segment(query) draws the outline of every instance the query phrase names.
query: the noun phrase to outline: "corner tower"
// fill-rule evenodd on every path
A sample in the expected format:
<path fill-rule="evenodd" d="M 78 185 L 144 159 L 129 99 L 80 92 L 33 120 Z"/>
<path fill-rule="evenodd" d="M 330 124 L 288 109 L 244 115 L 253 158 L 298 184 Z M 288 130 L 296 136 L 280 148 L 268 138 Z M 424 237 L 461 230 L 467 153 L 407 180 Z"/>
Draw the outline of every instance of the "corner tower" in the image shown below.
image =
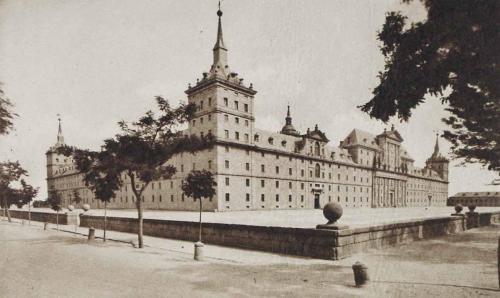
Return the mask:
<path fill-rule="evenodd" d="M 432 155 L 426 162 L 427 167 L 428 167 L 436 171 L 443 180 L 448 181 L 449 161 L 449 160 L 444 157 L 440 152 L 439 145 L 439 136 L 440 135 L 436 134 L 436 142 L 434 147 L 434 151 Z"/>
<path fill-rule="evenodd" d="M 197 80 L 194 86 L 189 85 L 185 93 L 187 94 L 189 103 L 193 103 L 197 106 L 197 110 L 188 126 L 188 133 L 200 135 L 212 134 L 219 140 L 244 143 L 251 143 L 254 124 L 253 103 L 256 92 L 253 88 L 252 83 L 248 86 L 244 84 L 243 79 L 238 76 L 238 74 L 230 70 L 228 63 L 228 51 L 223 38 L 222 21 L 222 10 L 217 10 L 218 22 L 216 41 L 213 50 L 213 61 L 209 71 L 203 73 L 202 78 Z"/>

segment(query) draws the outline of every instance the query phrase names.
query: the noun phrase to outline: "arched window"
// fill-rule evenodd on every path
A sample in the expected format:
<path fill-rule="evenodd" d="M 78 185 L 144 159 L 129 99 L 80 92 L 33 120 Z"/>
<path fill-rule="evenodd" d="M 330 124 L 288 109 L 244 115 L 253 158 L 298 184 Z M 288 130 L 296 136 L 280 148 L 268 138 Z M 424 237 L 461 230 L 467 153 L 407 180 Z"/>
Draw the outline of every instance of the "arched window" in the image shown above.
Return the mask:
<path fill-rule="evenodd" d="M 320 171 L 320 166 L 321 165 L 317 164 L 315 166 L 315 176 L 316 178 L 320 178 L 320 174 L 321 170 Z"/>
<path fill-rule="evenodd" d="M 315 145 L 315 155 L 319 156 L 320 154 L 320 146 L 319 142 L 316 142 Z"/>
<path fill-rule="evenodd" d="M 259 135 L 257 134 L 254 135 L 254 140 L 255 142 L 259 142 Z"/>

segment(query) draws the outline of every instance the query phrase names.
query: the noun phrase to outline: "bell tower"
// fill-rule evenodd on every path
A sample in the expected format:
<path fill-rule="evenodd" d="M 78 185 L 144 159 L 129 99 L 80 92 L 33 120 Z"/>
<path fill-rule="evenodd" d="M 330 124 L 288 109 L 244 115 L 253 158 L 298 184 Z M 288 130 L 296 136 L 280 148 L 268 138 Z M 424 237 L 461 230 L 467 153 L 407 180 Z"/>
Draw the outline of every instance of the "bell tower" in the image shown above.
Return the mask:
<path fill-rule="evenodd" d="M 209 71 L 203 73 L 202 78 L 197 80 L 194 86 L 189 85 L 185 93 L 187 94 L 189 103 L 193 103 L 198 107 L 188 126 L 188 132 L 191 134 L 203 135 L 212 134 L 218 139 L 230 142 L 247 143 L 251 143 L 253 139 L 254 116 L 253 112 L 254 96 L 257 92 L 253 88 L 252 83 L 248 86 L 244 84 L 244 80 L 231 70 L 228 64 L 228 50 L 224 41 L 222 26 L 222 19 L 223 13 L 220 9 L 220 4 L 217 12 L 218 20 L 216 41 L 213 50 L 213 61 Z"/>

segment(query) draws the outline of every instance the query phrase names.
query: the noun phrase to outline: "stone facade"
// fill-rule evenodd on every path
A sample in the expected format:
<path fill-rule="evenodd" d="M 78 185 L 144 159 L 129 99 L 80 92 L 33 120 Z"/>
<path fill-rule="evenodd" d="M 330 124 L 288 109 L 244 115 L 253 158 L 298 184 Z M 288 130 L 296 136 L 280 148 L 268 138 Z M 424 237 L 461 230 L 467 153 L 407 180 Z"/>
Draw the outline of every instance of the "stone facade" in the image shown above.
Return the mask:
<path fill-rule="evenodd" d="M 500 191 L 495 191 L 497 192 L 491 191 L 493 192 L 461 192 L 456 194 L 448 199 L 448 206 L 454 206 L 458 204 L 465 206 L 473 205 L 478 206 L 500 206 Z"/>
<path fill-rule="evenodd" d="M 196 210 L 199 206 L 193 199 L 184 197 L 181 190 L 182 180 L 192 169 L 208 169 L 214 173 L 217 181 L 217 196 L 203 204 L 205 211 L 242 210 L 320 208 L 328 202 L 339 202 L 345 207 L 354 208 L 446 205 L 448 182 L 448 161 L 440 155 L 437 140 L 433 156 L 428 159 L 425 167 L 421 169 L 413 166 L 413 160 L 402 146 L 403 138 L 394 127 L 377 136 L 355 129 L 337 146 L 331 146 L 325 133 L 316 126 L 302 134 L 294 128 L 289 106 L 282 131 L 276 133 L 255 128 L 254 101 L 256 92 L 251 84 L 247 86 L 239 76 L 229 69 L 227 51 L 223 39 L 220 11 L 216 44 L 213 49 L 213 63 L 209 72 L 203 73 L 194 86 L 189 86 L 186 92 L 189 102 L 197 105 L 198 109 L 184 134 L 212 134 L 217 138 L 215 147 L 193 155 L 188 153 L 179 154 L 168 162 L 177 168 L 177 173 L 172 179 L 156 181 L 150 185 L 144 193 L 143 201 L 145 209 Z M 94 208 L 104 207 L 92 195 L 82 182 L 82 176 L 76 170 L 71 158 L 57 155 L 53 149 L 65 143 L 59 126 L 58 143 L 47 152 L 47 180 L 49 192 L 56 191 L 62 194 L 65 206 L 69 204 L 77 191 L 83 200 Z M 110 204 L 109 208 L 134 208 L 135 204 L 129 182 L 124 175 L 124 185 Z"/>

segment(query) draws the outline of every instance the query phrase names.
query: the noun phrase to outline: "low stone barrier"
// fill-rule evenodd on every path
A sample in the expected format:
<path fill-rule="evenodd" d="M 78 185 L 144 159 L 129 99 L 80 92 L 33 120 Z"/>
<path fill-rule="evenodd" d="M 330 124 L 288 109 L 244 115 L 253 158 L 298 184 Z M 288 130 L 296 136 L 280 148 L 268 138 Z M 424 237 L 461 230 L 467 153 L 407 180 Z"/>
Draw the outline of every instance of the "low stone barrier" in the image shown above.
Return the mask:
<path fill-rule="evenodd" d="M 35 211 L 31 211 L 31 220 L 34 221 L 47 222 L 56 224 L 57 222 L 56 213 L 39 212 Z M 9 210 L 11 217 L 14 218 L 29 220 L 29 213 L 28 211 L 18 210 Z M 58 216 L 58 220 L 60 225 L 66 225 L 67 223 L 67 215 L 62 212 L 60 212 Z"/>
<path fill-rule="evenodd" d="M 471 221 L 466 215 L 441 217 L 405 221 L 360 228 L 332 230 L 294 228 L 244 225 L 235 224 L 203 223 L 203 243 L 249 249 L 284 254 L 324 259 L 338 260 L 370 248 L 383 248 L 418 240 L 431 238 L 461 232 L 473 227 L 490 225 L 492 223 L 500 223 L 500 212 L 478 212 L 479 220 Z M 148 219 L 144 219 L 143 235 L 197 242 L 198 232 L 198 223 L 194 222 Z M 108 230 L 130 233 L 137 233 L 137 218 L 107 217 L 107 224 Z M 80 226 L 87 227 L 103 228 L 103 216 L 81 215 L 80 220 Z M 55 213 L 32 212 L 32 220 L 43 221 L 55 223 Z M 27 212 L 11 210 L 11 217 L 27 219 Z M 65 214 L 59 214 L 59 224 L 65 224 L 67 219 Z"/>

